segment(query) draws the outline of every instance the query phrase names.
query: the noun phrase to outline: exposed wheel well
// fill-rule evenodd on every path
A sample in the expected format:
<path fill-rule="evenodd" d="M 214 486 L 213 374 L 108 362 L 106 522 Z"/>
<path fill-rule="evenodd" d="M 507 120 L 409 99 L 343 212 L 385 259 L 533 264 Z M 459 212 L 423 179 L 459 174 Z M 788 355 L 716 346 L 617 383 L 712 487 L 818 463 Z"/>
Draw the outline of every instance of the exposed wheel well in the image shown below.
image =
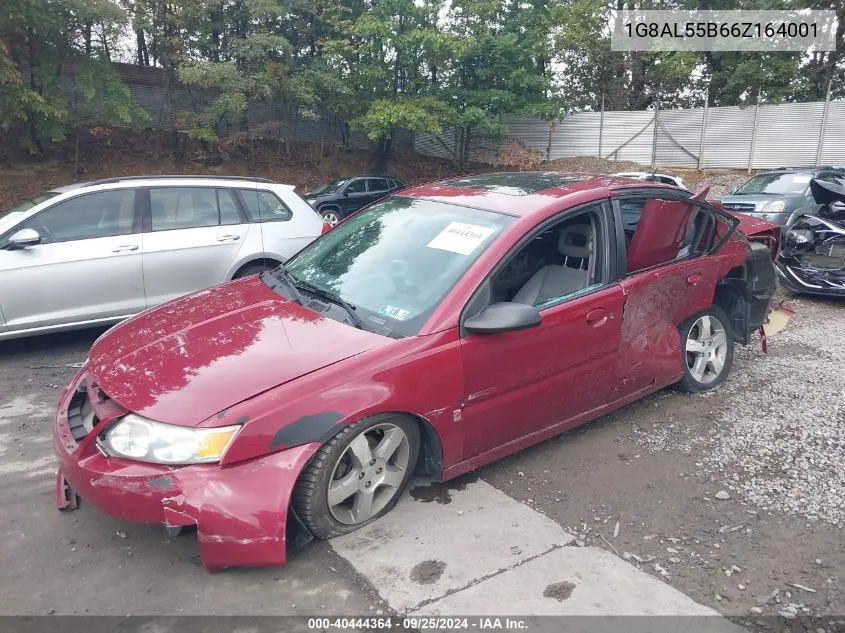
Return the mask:
<path fill-rule="evenodd" d="M 232 278 L 236 278 L 243 271 L 253 266 L 268 266 L 272 268 L 278 267 L 282 262 L 279 261 L 273 258 L 265 258 L 267 257 L 251 260 L 245 263 L 233 273 Z"/>
<path fill-rule="evenodd" d="M 743 344 L 748 344 L 748 315 L 747 311 L 748 301 L 748 285 L 746 281 L 746 269 L 744 265 L 730 270 L 725 277 L 716 287 L 712 303 L 722 309 L 728 317 L 734 341 Z"/>

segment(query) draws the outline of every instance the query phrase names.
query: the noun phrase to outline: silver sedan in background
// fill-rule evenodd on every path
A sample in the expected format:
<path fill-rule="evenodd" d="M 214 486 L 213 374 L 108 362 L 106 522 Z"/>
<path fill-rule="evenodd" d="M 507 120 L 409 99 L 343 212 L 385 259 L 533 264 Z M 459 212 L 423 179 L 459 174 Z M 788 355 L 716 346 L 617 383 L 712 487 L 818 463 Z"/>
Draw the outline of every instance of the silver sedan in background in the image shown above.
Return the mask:
<path fill-rule="evenodd" d="M 266 180 L 223 177 L 154 177 L 108 179 L 57 188 L 0 215 L 0 340 L 48 332 L 112 324 L 160 303 L 237 278 L 277 267 L 328 229 L 319 214 L 294 192 L 294 187 Z"/>

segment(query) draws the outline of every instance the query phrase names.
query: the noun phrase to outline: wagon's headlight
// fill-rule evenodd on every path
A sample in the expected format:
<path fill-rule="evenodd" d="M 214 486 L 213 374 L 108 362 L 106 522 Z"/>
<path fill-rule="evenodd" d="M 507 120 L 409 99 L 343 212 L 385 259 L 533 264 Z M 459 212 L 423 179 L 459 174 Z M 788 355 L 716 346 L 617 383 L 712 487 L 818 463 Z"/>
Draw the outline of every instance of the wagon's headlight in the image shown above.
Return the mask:
<path fill-rule="evenodd" d="M 784 211 L 785 207 L 785 202 L 778 200 L 764 203 L 759 210 L 760 212 L 771 213 L 780 213 Z"/>
<path fill-rule="evenodd" d="M 812 231 L 798 229 L 800 230 L 791 230 L 786 233 L 785 240 L 788 244 L 797 246 L 811 244 L 814 242 L 814 235 Z"/>
<path fill-rule="evenodd" d="M 192 428 L 156 422 L 131 413 L 124 417 L 107 431 L 102 441 L 103 447 L 108 454 L 146 462 L 176 465 L 219 462 L 240 428 L 240 425 L 211 428 Z"/>

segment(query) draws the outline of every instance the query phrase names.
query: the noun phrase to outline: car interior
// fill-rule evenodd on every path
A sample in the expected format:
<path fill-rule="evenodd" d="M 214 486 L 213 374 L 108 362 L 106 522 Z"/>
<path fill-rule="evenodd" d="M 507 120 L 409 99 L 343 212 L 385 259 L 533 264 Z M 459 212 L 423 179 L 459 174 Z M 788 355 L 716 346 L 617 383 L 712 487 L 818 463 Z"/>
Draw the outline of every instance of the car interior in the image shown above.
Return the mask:
<path fill-rule="evenodd" d="M 491 280 L 491 302 L 513 302 L 536 306 L 541 306 L 582 290 L 594 283 L 597 269 L 596 237 L 598 233 L 597 220 L 593 213 L 584 213 L 572 218 L 568 218 L 548 228 L 535 237 L 511 258 L 507 265 Z"/>

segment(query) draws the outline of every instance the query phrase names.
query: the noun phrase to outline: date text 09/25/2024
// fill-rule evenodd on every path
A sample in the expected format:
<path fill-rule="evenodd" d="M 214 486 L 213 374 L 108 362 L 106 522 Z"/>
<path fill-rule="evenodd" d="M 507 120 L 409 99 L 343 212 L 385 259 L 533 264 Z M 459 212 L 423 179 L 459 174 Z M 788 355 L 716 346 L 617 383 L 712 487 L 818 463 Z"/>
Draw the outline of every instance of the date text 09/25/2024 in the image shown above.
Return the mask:
<path fill-rule="evenodd" d="M 411 616 L 407 617 L 325 617 L 309 618 L 307 624 L 309 630 L 314 631 L 347 630 L 396 630 L 400 632 L 412 631 L 487 630 L 503 630 L 528 631 L 528 623 L 525 619 L 506 617 L 479 617 L 473 618 L 459 617 Z"/>

